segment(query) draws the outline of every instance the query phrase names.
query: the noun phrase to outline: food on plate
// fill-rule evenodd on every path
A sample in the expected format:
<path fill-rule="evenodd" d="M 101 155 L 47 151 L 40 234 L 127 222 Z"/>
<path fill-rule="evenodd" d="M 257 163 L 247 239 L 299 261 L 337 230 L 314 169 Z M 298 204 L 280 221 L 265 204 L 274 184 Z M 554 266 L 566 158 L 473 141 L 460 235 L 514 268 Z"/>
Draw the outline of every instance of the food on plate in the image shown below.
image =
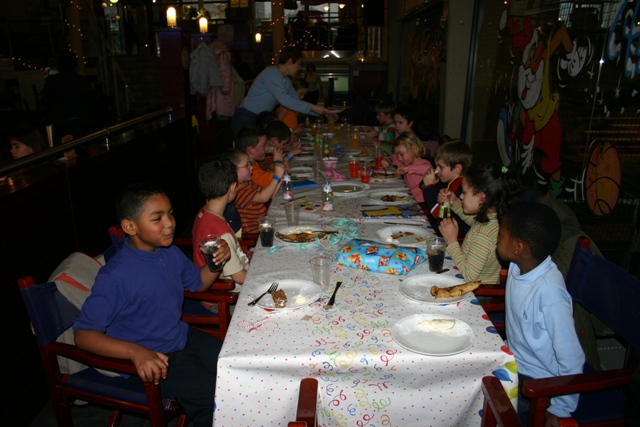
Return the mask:
<path fill-rule="evenodd" d="M 449 330 L 453 328 L 455 324 L 455 319 L 433 319 L 431 320 L 426 320 L 419 322 L 417 326 L 421 329 L 431 331 L 445 331 Z"/>
<path fill-rule="evenodd" d="M 410 237 L 415 236 L 415 232 L 402 231 L 400 232 L 394 233 L 389 236 L 385 239 L 385 241 L 390 243 L 400 238 L 405 237 Z M 415 242 L 420 242 L 424 240 L 424 237 L 415 237 Z"/>
<path fill-rule="evenodd" d="M 297 295 L 295 299 L 296 306 L 297 305 L 301 305 L 307 302 L 307 298 L 303 295 Z"/>
<path fill-rule="evenodd" d="M 370 156 L 370 155 L 367 149 L 362 149 L 359 153 L 354 156 L 355 157 L 366 157 Z"/>
<path fill-rule="evenodd" d="M 436 286 L 432 286 L 431 290 L 431 294 L 436 298 L 451 298 L 458 297 L 475 290 L 479 287 L 482 282 L 483 281 L 478 280 L 472 281 L 462 284 L 446 288 L 440 288 Z"/>
<path fill-rule="evenodd" d="M 327 235 L 327 232 L 304 232 L 284 234 L 276 232 L 276 236 L 281 240 L 286 242 L 297 243 L 306 243 L 314 241 L 317 238 L 321 239 Z"/>
<path fill-rule="evenodd" d="M 388 179 L 396 177 L 395 173 L 391 172 L 374 172 L 370 175 L 374 178 L 383 179 Z"/>
<path fill-rule="evenodd" d="M 395 195 L 386 195 L 382 197 L 381 196 L 381 201 L 388 202 L 393 202 L 405 200 L 409 197 L 405 195 L 401 196 Z"/>
<path fill-rule="evenodd" d="M 276 308 L 285 308 L 287 303 L 287 298 L 286 293 L 281 289 L 279 289 L 274 292 L 271 293 L 274 303 Z"/>

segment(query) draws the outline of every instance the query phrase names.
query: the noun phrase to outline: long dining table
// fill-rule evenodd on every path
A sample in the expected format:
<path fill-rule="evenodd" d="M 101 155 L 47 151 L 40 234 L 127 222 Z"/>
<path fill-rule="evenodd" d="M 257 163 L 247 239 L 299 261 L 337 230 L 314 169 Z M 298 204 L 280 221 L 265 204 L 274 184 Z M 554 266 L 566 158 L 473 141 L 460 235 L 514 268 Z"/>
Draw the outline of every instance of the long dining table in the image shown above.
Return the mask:
<path fill-rule="evenodd" d="M 325 178 L 318 173 L 308 178 L 320 185 L 294 189 L 294 197 L 301 207 L 300 226 L 339 231 L 321 240 L 302 244 L 275 241 L 273 247 L 256 247 L 219 358 L 213 426 L 284 426 L 295 419 L 300 381 L 307 376 L 319 380 L 317 400 L 318 426 L 480 426 L 483 398 L 481 388 L 481 378 L 490 374 L 499 378 L 510 396 L 516 400 L 518 382 L 514 357 L 504 343 L 475 297 L 464 298 L 453 304 L 426 303 L 409 298 L 399 291 L 402 283 L 414 276 L 429 274 L 428 262 L 421 262 L 405 275 L 382 274 L 332 263 L 331 283 L 342 282 L 331 310 L 323 308 L 334 286 L 323 291 L 320 299 L 295 309 L 274 310 L 248 304 L 272 283 L 287 280 L 313 281 L 309 258 L 321 251 L 335 254 L 353 238 L 380 241 L 380 231 L 395 224 L 421 227 L 429 235 L 435 235 L 401 178 L 372 179 L 367 185 L 349 177 L 348 157 L 338 161 L 336 170 L 329 170 L 333 186 L 345 189 L 352 183 L 355 190 L 335 193 L 332 211 L 322 211 L 322 184 Z M 472 329 L 472 345 L 463 351 L 443 357 L 411 351 L 395 342 L 392 329 L 397 322 L 416 314 L 458 319 Z M 370 197 L 379 191 L 408 194 L 408 202 L 387 215 L 387 206 Z M 276 220 L 276 231 L 287 227 L 282 194 L 277 194 L 267 214 Z M 318 166 L 314 157 L 309 156 L 290 162 L 294 171 Z M 447 255 L 442 276 L 462 278 Z"/>

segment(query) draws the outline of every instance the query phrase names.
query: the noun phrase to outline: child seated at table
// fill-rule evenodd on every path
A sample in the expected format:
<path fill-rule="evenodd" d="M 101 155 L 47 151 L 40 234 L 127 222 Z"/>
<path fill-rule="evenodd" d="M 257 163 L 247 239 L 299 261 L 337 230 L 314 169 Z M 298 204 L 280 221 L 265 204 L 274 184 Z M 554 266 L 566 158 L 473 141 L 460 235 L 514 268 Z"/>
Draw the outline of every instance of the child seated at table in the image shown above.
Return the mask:
<path fill-rule="evenodd" d="M 75 343 L 79 347 L 101 355 L 132 360 L 140 377 L 129 377 L 130 381 L 141 386 L 143 381 L 152 381 L 160 385 L 162 392 L 175 396 L 195 426 L 210 427 L 212 423 L 218 354 L 223 343 L 210 335 L 190 327 L 181 321 L 184 289 L 196 292 L 207 290 L 218 277 L 219 273 L 213 273 L 205 266 L 199 269 L 172 243 L 175 229 L 175 222 L 172 205 L 163 190 L 152 184 L 138 183 L 126 187 L 117 199 L 116 210 L 122 228 L 126 234 L 123 246 L 98 273 L 90 295 L 84 303 L 79 317 L 74 320 Z M 225 243 L 213 256 L 216 263 L 222 263 L 230 257 L 228 247 Z"/>
<path fill-rule="evenodd" d="M 302 124 L 298 122 L 298 112 L 288 109 L 282 105 L 277 108 L 278 119 L 286 124 L 291 131 L 292 134 L 297 135 L 304 133 L 304 130 Z M 304 99 L 304 96 L 309 92 L 309 84 L 303 78 L 299 78 L 292 81 L 293 86 L 300 99 Z"/>
<path fill-rule="evenodd" d="M 454 193 L 459 197 L 462 192 L 461 182 L 462 182 L 461 174 L 468 169 L 472 162 L 472 155 L 471 148 L 465 142 L 458 140 L 453 140 L 444 143 L 436 150 L 435 157 L 436 168 L 427 170 L 422 179 L 422 190 L 428 219 L 434 230 L 438 230 L 439 223 L 441 218 L 447 216 L 455 218 L 458 223 L 458 237 L 463 239 L 470 227 L 463 221 L 455 213 L 448 210 L 441 212 L 441 206 L 438 202 L 438 196 L 441 190 L 446 189 Z"/>
<path fill-rule="evenodd" d="M 291 144 L 292 136 L 290 129 L 285 123 L 279 120 L 276 120 L 271 122 L 266 126 L 265 131 L 267 139 L 267 153 L 265 156 L 264 160 L 258 162 L 260 166 L 263 170 L 273 171 L 275 162 L 274 157 L 276 149 L 280 150 L 283 154 L 283 160 L 285 165 L 285 169 L 288 169 L 288 162 L 296 155 L 302 152 L 299 142 L 295 144 Z"/>
<path fill-rule="evenodd" d="M 197 213 L 192 230 L 193 260 L 196 266 L 201 267 L 206 265 L 205 257 L 199 247 L 199 239 L 208 234 L 214 234 L 218 235 L 227 242 L 231 252 L 230 260 L 223 265 L 222 274 L 225 278 L 231 278 L 238 284 L 243 284 L 249 263 L 247 256 L 242 250 L 234 232 L 224 217 L 225 207 L 234 201 L 238 190 L 238 176 L 235 165 L 227 158 L 220 157 L 207 159 L 201 165 L 198 172 L 199 189 L 206 200 L 205 205 Z M 214 303 L 211 307 L 218 307 Z"/>
<path fill-rule="evenodd" d="M 422 159 L 424 152 L 424 146 L 418 137 L 412 132 L 405 132 L 398 135 L 393 145 L 394 155 L 386 159 L 382 159 L 382 167 L 387 168 L 394 164 L 397 168 L 395 174 L 404 176 L 404 181 L 407 186 L 418 203 L 424 202 L 422 191 L 419 185 L 422 181 L 424 174 L 433 166 L 426 160 Z"/>
<path fill-rule="evenodd" d="M 236 167 L 238 184 L 238 191 L 234 202 L 241 218 L 243 232 L 248 233 L 258 233 L 258 218 L 265 216 L 267 211 L 267 205 L 276 193 L 280 185 L 281 179 L 285 171 L 284 165 L 281 162 L 275 165 L 274 177 L 267 187 L 262 187 L 253 182 L 252 177 L 253 162 L 247 153 L 237 149 L 229 150 L 225 155 Z"/>
<path fill-rule="evenodd" d="M 496 244 L 500 219 L 509 207 L 522 200 L 523 189 L 515 173 L 496 163 L 482 163 L 472 166 L 462 174 L 462 192 L 459 198 L 453 191 L 442 189 L 439 195 L 439 203 L 448 200 L 454 212 L 471 227 L 462 244 L 458 243 L 458 221 L 453 218 L 443 218 L 439 226 L 440 233 L 447 242 L 447 251 L 466 281 L 481 280 L 487 283 L 499 283 L 501 266 L 496 254 Z"/>
<path fill-rule="evenodd" d="M 396 107 L 392 101 L 381 101 L 376 105 L 375 109 L 377 113 L 376 118 L 380 124 L 380 126 L 372 128 L 365 128 L 365 136 L 368 138 L 376 138 L 381 141 L 380 144 L 387 154 L 392 154 L 392 149 L 391 142 L 395 139 L 396 133 L 395 123 L 393 120 L 393 114 Z"/>
<path fill-rule="evenodd" d="M 395 123 L 396 131 L 396 137 L 403 132 L 414 132 L 421 140 L 425 149 L 424 159 L 430 161 L 434 167 L 433 156 L 439 145 L 438 140 L 432 140 L 431 138 L 433 131 L 427 131 L 428 135 L 424 135 L 423 129 L 430 128 L 430 126 L 427 119 L 421 118 L 420 120 L 414 108 L 408 105 L 400 105 L 394 110 L 393 119 Z"/>
<path fill-rule="evenodd" d="M 548 206 L 533 202 L 523 202 L 510 207 L 501 219 L 498 237 L 497 251 L 501 259 L 510 262 L 506 285 L 506 323 L 507 345 L 516 358 L 520 389 L 525 380 L 582 373 L 585 356 L 576 334 L 571 298 L 567 291 L 563 277 L 551 257 L 559 243 L 561 235 L 561 224 L 555 212 Z M 558 425 L 557 417 L 568 417 L 577 407 L 579 394 L 554 397 L 550 400 L 545 425 Z M 520 393 L 518 400 L 518 413 L 522 414 L 529 409 L 530 400 Z"/>
<path fill-rule="evenodd" d="M 280 177 L 274 178 L 275 175 L 273 171 L 265 170 L 260 166 L 260 162 L 265 160 L 267 148 L 267 140 L 266 131 L 257 125 L 247 125 L 240 129 L 235 140 L 235 148 L 245 152 L 248 154 L 253 165 L 251 178 L 256 185 L 266 188 L 270 183 L 274 179 L 279 181 Z M 282 164 L 284 157 L 282 149 L 275 147 L 273 151 L 273 162 Z"/>

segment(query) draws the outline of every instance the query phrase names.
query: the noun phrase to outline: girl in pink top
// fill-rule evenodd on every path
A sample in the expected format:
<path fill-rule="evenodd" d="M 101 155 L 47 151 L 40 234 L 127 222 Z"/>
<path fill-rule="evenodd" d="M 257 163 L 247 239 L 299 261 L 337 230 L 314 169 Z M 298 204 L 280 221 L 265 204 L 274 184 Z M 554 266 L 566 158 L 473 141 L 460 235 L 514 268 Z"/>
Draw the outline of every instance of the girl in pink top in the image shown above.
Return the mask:
<path fill-rule="evenodd" d="M 426 160 L 422 159 L 424 152 L 424 145 L 416 135 L 412 132 L 402 132 L 397 137 L 393 145 L 393 156 L 383 160 L 382 165 L 385 169 L 392 165 L 397 166 L 396 175 L 404 175 L 404 181 L 412 193 L 417 202 L 424 202 L 424 198 L 419 185 L 422 181 L 423 175 L 433 166 Z"/>

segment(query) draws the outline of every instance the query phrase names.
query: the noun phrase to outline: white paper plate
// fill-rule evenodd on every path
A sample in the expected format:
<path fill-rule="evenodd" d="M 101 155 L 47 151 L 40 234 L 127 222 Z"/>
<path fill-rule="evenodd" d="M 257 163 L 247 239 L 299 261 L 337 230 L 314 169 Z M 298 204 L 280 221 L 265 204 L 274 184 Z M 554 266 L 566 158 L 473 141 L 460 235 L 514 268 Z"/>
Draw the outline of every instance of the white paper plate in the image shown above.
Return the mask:
<path fill-rule="evenodd" d="M 334 108 L 328 107 L 330 108 L 327 108 L 331 114 L 339 114 L 346 110 L 343 108 Z"/>
<path fill-rule="evenodd" d="M 406 225 L 396 225 L 383 228 L 375 232 L 380 242 L 410 247 L 415 247 L 424 246 L 426 241 L 433 235 L 432 232 L 425 227 Z"/>
<path fill-rule="evenodd" d="M 359 195 L 370 188 L 368 184 L 363 183 L 351 182 L 343 182 L 345 183 L 332 184 L 332 188 L 334 195 L 338 197 L 355 195 Z"/>
<path fill-rule="evenodd" d="M 287 303 L 285 308 L 276 308 L 272 297 L 268 294 L 261 298 L 256 305 L 263 308 L 278 310 L 291 310 L 306 306 L 318 300 L 322 294 L 321 288 L 316 284 L 312 282 L 303 280 L 292 280 L 278 280 L 278 289 L 283 289 L 287 297 Z M 268 282 L 255 289 L 255 298 L 268 290 L 272 283 Z"/>
<path fill-rule="evenodd" d="M 392 326 L 391 331 L 393 339 L 402 347 L 416 353 L 432 356 L 447 356 L 457 354 L 463 352 L 468 349 L 473 345 L 474 333 L 472 328 L 466 323 L 453 317 L 436 314 L 415 314 L 401 319 Z M 442 331 L 424 330 L 419 325 L 422 321 L 436 319 L 456 319 L 454 327 L 447 331 Z"/>
<path fill-rule="evenodd" d="M 369 199 L 378 204 L 385 205 L 399 205 L 404 204 L 411 203 L 412 199 L 408 193 L 395 191 L 378 191 L 369 194 Z M 402 200 L 392 201 L 384 201 L 381 199 L 385 196 L 391 196 L 402 197 Z"/>
<path fill-rule="evenodd" d="M 395 174 L 394 172 L 388 171 L 385 174 L 384 169 L 383 171 L 373 172 L 372 171 L 371 178 L 373 180 L 378 180 L 382 182 L 388 182 L 388 181 L 400 178 L 400 176 Z M 375 174 L 380 174 L 378 175 L 373 175 Z"/>
<path fill-rule="evenodd" d="M 436 299 L 430 292 L 432 286 L 437 286 L 440 288 L 446 288 L 464 283 L 465 280 L 450 276 L 435 274 L 419 274 L 407 278 L 401 282 L 399 287 L 400 293 L 409 299 L 429 304 L 441 305 L 446 304 L 454 304 L 460 301 L 470 298 L 474 294 L 470 292 L 459 297 L 449 298 L 440 298 Z"/>
<path fill-rule="evenodd" d="M 309 167 L 301 166 L 299 167 L 292 167 L 291 170 L 291 175 L 296 177 L 299 178 L 306 178 L 312 175 L 313 175 L 313 168 Z"/>
<path fill-rule="evenodd" d="M 373 160 L 373 156 L 367 156 L 361 157 L 356 155 L 360 152 L 358 150 L 358 153 L 347 155 L 345 157 L 350 160 L 355 160 L 368 162 Z"/>
<path fill-rule="evenodd" d="M 313 160 L 317 158 L 318 157 L 314 154 L 315 155 L 308 155 L 304 156 L 302 155 L 298 155 L 293 157 L 293 160 L 304 161 Z"/>
<path fill-rule="evenodd" d="M 276 230 L 277 233 L 286 234 L 298 233 L 302 233 L 314 231 L 334 231 L 332 230 L 323 230 L 322 226 L 299 226 L 291 226 Z M 310 244 L 315 242 L 315 239 L 308 242 L 293 242 L 280 239 L 275 233 L 274 238 L 278 241 L 287 244 Z M 324 239 L 328 235 L 324 235 L 320 240 Z"/>

